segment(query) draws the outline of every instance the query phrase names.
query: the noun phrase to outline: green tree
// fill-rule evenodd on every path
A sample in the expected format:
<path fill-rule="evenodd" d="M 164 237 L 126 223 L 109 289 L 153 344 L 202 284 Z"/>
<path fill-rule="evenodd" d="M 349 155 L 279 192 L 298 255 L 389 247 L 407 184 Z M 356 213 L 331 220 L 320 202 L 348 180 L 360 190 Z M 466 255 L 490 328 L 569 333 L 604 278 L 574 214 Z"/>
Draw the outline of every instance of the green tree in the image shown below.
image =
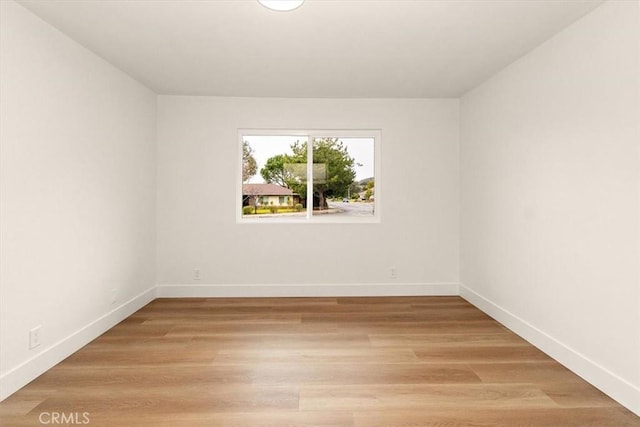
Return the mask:
<path fill-rule="evenodd" d="M 294 161 L 288 154 L 279 154 L 266 160 L 265 166 L 259 171 L 265 182 L 275 184 L 292 189 L 295 184 L 300 181 L 295 172 L 291 166 Z"/>
<path fill-rule="evenodd" d="M 365 192 L 365 200 L 370 200 L 371 197 L 373 193 L 371 188 L 368 188 Z"/>
<path fill-rule="evenodd" d="M 349 193 L 351 199 L 357 199 L 358 197 L 358 193 L 362 191 L 362 188 L 358 182 L 354 182 L 350 185 L 349 189 L 348 193 Z"/>
<path fill-rule="evenodd" d="M 253 150 L 250 145 L 247 141 L 243 141 L 243 157 L 242 176 L 243 182 L 245 182 L 255 175 L 257 171 L 257 163 L 253 155 Z"/>
<path fill-rule="evenodd" d="M 353 183 L 356 174 L 354 169 L 355 161 L 349 154 L 343 143 L 337 138 L 314 139 L 312 148 L 313 156 L 313 189 L 314 195 L 317 199 L 317 207 L 324 210 L 327 206 L 326 201 L 327 197 L 343 197 L 347 195 L 349 186 Z M 291 146 L 293 153 L 292 158 L 294 163 L 306 163 L 307 153 L 307 143 L 296 142 Z M 301 195 L 306 197 L 306 183 L 295 184 L 294 191 Z"/>

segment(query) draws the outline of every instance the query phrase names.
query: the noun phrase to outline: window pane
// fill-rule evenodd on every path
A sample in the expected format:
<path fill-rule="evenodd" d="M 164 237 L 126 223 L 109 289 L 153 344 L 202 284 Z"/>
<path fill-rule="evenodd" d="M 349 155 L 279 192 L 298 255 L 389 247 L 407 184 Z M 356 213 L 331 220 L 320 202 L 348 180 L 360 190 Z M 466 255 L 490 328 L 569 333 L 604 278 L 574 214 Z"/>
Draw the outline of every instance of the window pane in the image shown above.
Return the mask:
<path fill-rule="evenodd" d="M 301 136 L 251 136 L 245 135 L 243 139 L 242 192 L 242 218 L 261 218 L 284 217 L 292 219 L 306 219 L 306 156 L 307 137 Z"/>
<path fill-rule="evenodd" d="M 375 199 L 375 164 L 374 160 L 375 146 L 375 138 L 354 138 L 325 137 L 313 139 L 313 213 L 335 216 L 365 217 L 374 215 Z"/>
<path fill-rule="evenodd" d="M 368 222 L 379 220 L 376 208 L 378 202 L 376 195 L 376 150 L 379 144 L 379 131 L 309 131 L 297 130 L 274 134 L 269 131 L 243 132 L 240 139 L 242 147 L 242 194 L 240 203 L 241 217 L 250 219 L 275 218 L 304 221 L 313 217 L 319 221 L 351 222 L 360 218 Z"/>

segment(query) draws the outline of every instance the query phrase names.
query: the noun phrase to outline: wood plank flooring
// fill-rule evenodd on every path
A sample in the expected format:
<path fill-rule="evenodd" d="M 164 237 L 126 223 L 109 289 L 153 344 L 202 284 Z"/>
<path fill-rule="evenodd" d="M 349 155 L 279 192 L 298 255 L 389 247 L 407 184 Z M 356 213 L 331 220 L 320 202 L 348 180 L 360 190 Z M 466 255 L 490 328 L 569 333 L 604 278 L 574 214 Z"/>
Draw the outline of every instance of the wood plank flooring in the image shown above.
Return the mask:
<path fill-rule="evenodd" d="M 388 297 L 376 298 L 157 299 L 13 395 L 0 404 L 0 426 L 38 426 L 55 414 L 76 414 L 73 422 L 89 421 L 90 426 L 363 426 L 640 426 L 639 418 L 459 297 Z"/>

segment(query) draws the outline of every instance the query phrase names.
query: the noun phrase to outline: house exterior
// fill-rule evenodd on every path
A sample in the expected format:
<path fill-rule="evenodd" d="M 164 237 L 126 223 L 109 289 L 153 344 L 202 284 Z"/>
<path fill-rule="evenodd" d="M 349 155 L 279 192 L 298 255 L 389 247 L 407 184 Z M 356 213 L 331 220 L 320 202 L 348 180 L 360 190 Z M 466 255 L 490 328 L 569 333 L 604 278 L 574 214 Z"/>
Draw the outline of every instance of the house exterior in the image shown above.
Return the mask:
<path fill-rule="evenodd" d="M 257 205 L 262 206 L 292 206 L 300 202 L 300 196 L 288 188 L 274 184 L 265 184 L 243 184 L 243 189 L 242 206 L 253 206 Z"/>

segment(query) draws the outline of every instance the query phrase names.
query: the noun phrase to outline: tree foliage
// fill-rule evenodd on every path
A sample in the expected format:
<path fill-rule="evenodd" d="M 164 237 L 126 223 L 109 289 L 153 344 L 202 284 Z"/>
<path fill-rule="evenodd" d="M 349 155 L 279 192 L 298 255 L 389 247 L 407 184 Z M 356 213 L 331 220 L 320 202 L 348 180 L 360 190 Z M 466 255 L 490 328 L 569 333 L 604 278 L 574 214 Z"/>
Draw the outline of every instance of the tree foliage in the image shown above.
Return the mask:
<path fill-rule="evenodd" d="M 370 199 L 373 194 L 372 190 L 373 189 L 369 188 L 365 191 L 364 199 L 365 197 L 365 200 L 370 200 Z"/>
<path fill-rule="evenodd" d="M 279 154 L 268 159 L 263 168 L 259 171 L 265 182 L 279 185 L 291 189 L 297 182 L 296 176 L 289 165 L 294 163 L 293 159 L 288 154 Z"/>
<path fill-rule="evenodd" d="M 257 173 L 257 163 L 253 155 L 253 150 L 250 145 L 247 141 L 243 141 L 242 173 L 242 179 L 244 183 Z"/>

